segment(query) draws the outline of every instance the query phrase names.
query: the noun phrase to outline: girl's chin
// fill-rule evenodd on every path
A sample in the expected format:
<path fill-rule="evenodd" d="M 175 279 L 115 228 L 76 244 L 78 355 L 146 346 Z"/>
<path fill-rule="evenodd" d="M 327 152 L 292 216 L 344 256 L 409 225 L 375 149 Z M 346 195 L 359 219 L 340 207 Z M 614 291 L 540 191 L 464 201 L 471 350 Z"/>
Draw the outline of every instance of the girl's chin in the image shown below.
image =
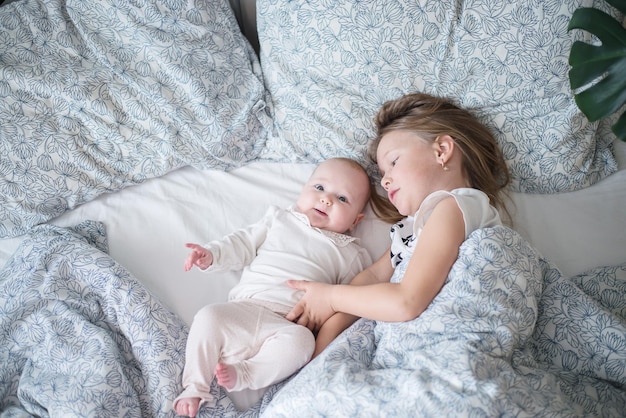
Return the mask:
<path fill-rule="evenodd" d="M 415 214 L 414 212 L 412 213 L 408 210 L 404 209 L 404 210 L 400 208 L 396 208 L 400 214 L 401 215 L 406 217 L 407 216 L 411 216 Z"/>
<path fill-rule="evenodd" d="M 405 208 L 404 208 L 400 205 L 399 205 L 392 203 L 395 208 L 401 215 L 406 216 L 404 213 L 405 212 Z"/>

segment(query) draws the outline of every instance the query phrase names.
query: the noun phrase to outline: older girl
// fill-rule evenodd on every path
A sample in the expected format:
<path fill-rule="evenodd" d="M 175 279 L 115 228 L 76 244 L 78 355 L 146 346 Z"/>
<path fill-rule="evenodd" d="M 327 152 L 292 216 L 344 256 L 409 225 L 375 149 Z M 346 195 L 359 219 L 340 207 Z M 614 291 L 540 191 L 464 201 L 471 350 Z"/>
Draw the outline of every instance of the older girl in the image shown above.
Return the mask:
<path fill-rule="evenodd" d="M 502 192 L 509 182 L 509 173 L 499 146 L 490 131 L 467 111 L 442 98 L 416 92 L 385 103 L 375 118 L 377 134 L 370 147 L 370 156 L 377 164 L 382 175 L 381 184 L 398 215 L 391 231 L 391 244 L 388 252 L 371 266 L 355 277 L 349 285 L 334 286 L 311 282 L 291 281 L 290 286 L 307 292 L 286 317 L 314 330 L 320 329 L 318 338 L 322 338 L 328 343 L 358 317 L 384 321 L 407 321 L 418 317 L 430 304 L 440 291 L 457 256 L 461 244 L 474 230 L 502 224 L 497 208 L 504 208 Z M 393 218 L 394 213 L 383 208 L 382 212 Z"/>

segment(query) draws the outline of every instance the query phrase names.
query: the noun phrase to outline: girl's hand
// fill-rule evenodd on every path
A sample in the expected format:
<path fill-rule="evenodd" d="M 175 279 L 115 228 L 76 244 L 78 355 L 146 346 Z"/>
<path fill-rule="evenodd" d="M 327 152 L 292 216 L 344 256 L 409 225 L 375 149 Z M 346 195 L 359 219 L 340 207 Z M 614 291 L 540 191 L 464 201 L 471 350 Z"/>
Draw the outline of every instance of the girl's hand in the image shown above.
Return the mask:
<path fill-rule="evenodd" d="M 187 257 L 184 264 L 184 270 L 188 271 L 195 265 L 200 269 L 204 270 L 211 266 L 213 262 L 213 257 L 212 253 L 200 245 L 191 243 L 188 243 L 184 245 L 192 250 L 190 254 Z"/>
<path fill-rule="evenodd" d="M 308 328 L 313 332 L 317 332 L 325 321 L 335 313 L 330 300 L 330 293 L 332 289 L 332 285 L 307 281 L 290 280 L 286 282 L 290 287 L 305 292 L 298 302 L 286 316 L 286 319 L 293 321 Z"/>

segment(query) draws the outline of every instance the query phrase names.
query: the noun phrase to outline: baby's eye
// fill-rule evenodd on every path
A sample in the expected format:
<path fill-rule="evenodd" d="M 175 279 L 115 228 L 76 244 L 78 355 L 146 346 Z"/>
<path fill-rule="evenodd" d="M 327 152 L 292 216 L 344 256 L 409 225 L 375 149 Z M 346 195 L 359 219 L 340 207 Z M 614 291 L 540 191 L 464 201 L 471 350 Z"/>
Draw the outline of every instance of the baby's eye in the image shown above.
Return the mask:
<path fill-rule="evenodd" d="M 391 166 L 395 166 L 398 160 L 398 158 L 396 158 L 391 162 Z"/>
<path fill-rule="evenodd" d="M 345 203 L 349 201 L 348 200 L 345 196 L 338 196 L 338 200 Z"/>
<path fill-rule="evenodd" d="M 323 191 L 324 189 L 324 187 L 320 184 L 316 184 L 314 187 L 315 189 L 319 191 Z"/>

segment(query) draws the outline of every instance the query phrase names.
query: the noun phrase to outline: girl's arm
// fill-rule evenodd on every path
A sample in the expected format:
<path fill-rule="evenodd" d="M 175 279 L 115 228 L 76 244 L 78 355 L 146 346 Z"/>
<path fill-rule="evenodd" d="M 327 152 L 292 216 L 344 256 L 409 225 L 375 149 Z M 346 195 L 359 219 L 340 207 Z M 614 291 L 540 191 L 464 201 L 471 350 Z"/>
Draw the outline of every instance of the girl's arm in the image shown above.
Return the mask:
<path fill-rule="evenodd" d="M 457 260 L 459 248 L 465 238 L 465 226 L 462 213 L 453 197 L 449 197 L 437 204 L 423 228 L 404 276 L 400 283 L 379 283 L 363 286 L 339 285 L 331 286 L 308 282 L 298 282 L 296 288 L 306 290 L 310 305 L 318 309 L 335 312 L 343 312 L 358 316 L 376 320 L 395 322 L 411 320 L 420 315 L 429 305 L 439 292 L 453 264 Z"/>
<path fill-rule="evenodd" d="M 306 326 L 313 331 L 317 331 L 335 312 L 328 303 L 325 296 L 319 296 L 315 294 L 314 289 L 302 287 L 304 283 L 314 283 L 316 282 L 299 281 L 291 280 L 287 282 L 289 286 L 299 289 L 307 291 L 298 302 L 286 316 L 289 321 L 296 321 L 300 325 Z M 389 281 L 393 272 L 390 260 L 389 253 L 389 248 L 378 260 L 358 274 L 352 279 L 349 285 L 331 285 L 325 284 L 319 288 L 324 289 L 328 287 L 363 285 L 385 282 Z M 349 326 L 357 318 L 353 318 L 351 322 L 346 324 L 343 329 L 340 329 L 335 336 Z"/>
<path fill-rule="evenodd" d="M 328 319 L 321 327 L 316 337 L 315 350 L 312 357 L 313 359 L 320 353 L 342 332 L 358 319 L 358 317 L 341 312 L 337 312 Z"/>

